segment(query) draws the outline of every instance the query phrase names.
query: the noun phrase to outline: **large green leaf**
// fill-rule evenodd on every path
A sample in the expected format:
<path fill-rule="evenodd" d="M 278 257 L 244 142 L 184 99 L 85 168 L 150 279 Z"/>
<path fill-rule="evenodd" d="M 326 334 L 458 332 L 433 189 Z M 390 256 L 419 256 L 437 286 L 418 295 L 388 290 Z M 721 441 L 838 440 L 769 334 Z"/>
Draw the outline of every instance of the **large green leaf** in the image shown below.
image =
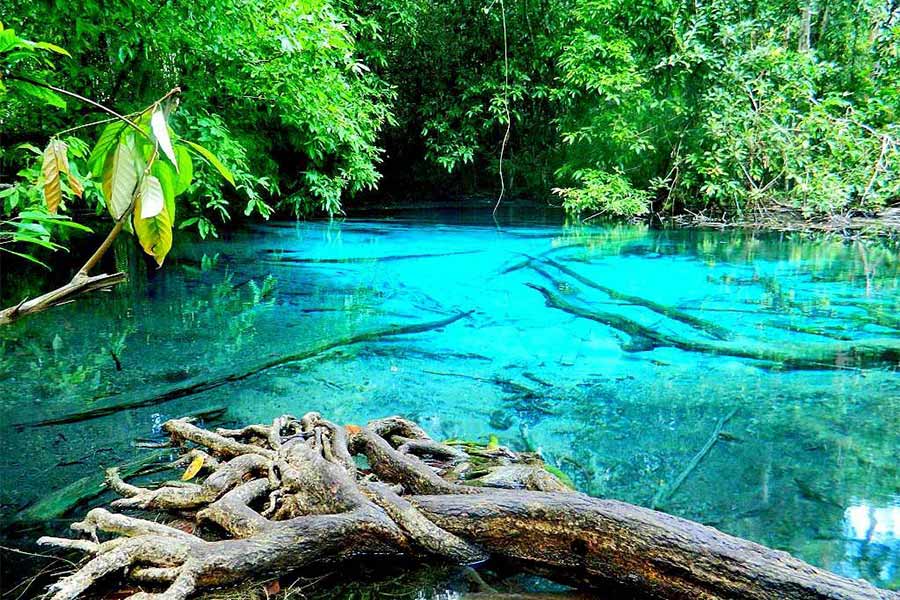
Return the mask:
<path fill-rule="evenodd" d="M 175 167 L 177 172 L 178 167 L 174 149 L 170 138 L 164 113 L 159 107 L 153 113 L 151 119 L 151 126 L 153 134 L 161 149 Z"/>
<path fill-rule="evenodd" d="M 110 213 L 114 219 L 119 220 L 127 211 L 131 204 L 138 178 L 138 166 L 134 152 L 129 143 L 119 143 L 114 151 L 110 152 L 105 163 L 102 178 L 102 189 Z"/>
<path fill-rule="evenodd" d="M 161 266 L 172 245 L 172 238 L 173 218 L 164 203 L 161 211 L 152 218 L 143 218 L 139 216 L 143 211 L 142 203 L 143 199 L 138 196 L 133 222 L 134 230 L 142 247 L 147 254 L 153 256 L 158 265 Z"/>
<path fill-rule="evenodd" d="M 175 186 L 175 195 L 180 195 L 189 187 L 193 177 L 193 166 L 190 154 L 185 147 L 179 145 L 175 147 L 178 170 L 178 177 Z"/>
<path fill-rule="evenodd" d="M 176 182 L 178 177 L 175 172 L 172 166 L 165 162 L 161 161 L 155 161 L 151 168 L 151 173 L 159 180 L 164 199 L 165 204 L 171 218 L 174 220 L 176 212 L 175 211 Z"/>
<path fill-rule="evenodd" d="M 42 101 L 47 104 L 66 110 L 67 105 L 64 99 L 53 91 L 31 83 L 19 80 L 11 80 L 8 85 L 17 89 L 22 92 Z"/>
<path fill-rule="evenodd" d="M 88 168 L 95 179 L 101 178 L 104 166 L 108 155 L 113 148 L 120 142 L 120 138 L 126 124 L 120 121 L 116 121 L 106 125 L 92 151 L 87 164 Z"/>
<path fill-rule="evenodd" d="M 212 164 L 226 180 L 234 186 L 235 182 L 233 175 L 227 167 L 219 161 L 219 159 L 207 149 L 200 145 L 188 140 L 182 140 L 187 144 L 196 152 Z"/>

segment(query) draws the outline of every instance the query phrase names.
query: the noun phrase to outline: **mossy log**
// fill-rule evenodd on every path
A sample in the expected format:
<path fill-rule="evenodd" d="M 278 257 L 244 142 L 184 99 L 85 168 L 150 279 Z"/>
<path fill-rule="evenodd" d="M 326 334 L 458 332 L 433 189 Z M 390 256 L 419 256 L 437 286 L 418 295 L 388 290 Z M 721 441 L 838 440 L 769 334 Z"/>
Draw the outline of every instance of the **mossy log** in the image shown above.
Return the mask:
<path fill-rule="evenodd" d="M 711 337 L 721 340 L 727 340 L 732 338 L 733 334 L 726 328 L 687 313 L 675 307 L 664 305 L 643 297 L 624 293 L 610 287 L 598 283 L 582 275 L 576 271 L 551 259 L 543 259 L 544 263 L 571 277 L 582 284 L 602 292 L 612 299 L 643 307 L 671 319 L 682 322 L 703 332 Z M 553 278 L 542 269 L 532 264 L 532 269 L 553 281 Z"/>
<path fill-rule="evenodd" d="M 744 358 L 774 363 L 784 370 L 823 370 L 841 368 L 897 367 L 900 362 L 900 340 L 893 338 L 877 338 L 846 342 L 782 345 L 770 344 L 747 338 L 735 338 L 731 341 L 721 342 L 694 339 L 652 328 L 620 314 L 592 310 L 570 302 L 545 287 L 534 284 L 525 284 L 543 294 L 548 306 L 576 316 L 598 322 L 623 332 L 632 338 L 626 349 L 635 350 L 651 350 L 656 347 L 673 347 L 685 351 Z"/>
<path fill-rule="evenodd" d="M 111 502 L 113 508 L 157 513 L 148 520 L 96 507 L 71 528 L 85 536 L 81 539 L 41 538 L 38 543 L 85 552 L 93 557 L 48 589 L 52 600 L 71 600 L 102 584 L 140 585 L 144 590 L 130 596 L 131 600 L 183 600 L 205 588 L 235 584 L 263 576 L 276 576 L 313 565 L 334 565 L 372 558 L 474 564 L 492 557 L 580 589 L 634 594 L 644 598 L 708 600 L 731 598 L 801 600 L 899 599 L 900 595 L 812 567 L 786 554 L 680 518 L 613 500 L 600 500 L 569 490 L 530 456 L 527 461 L 505 447 L 484 447 L 479 454 L 493 456 L 491 471 L 542 471 L 542 477 L 522 477 L 521 489 L 494 489 L 487 480 L 462 482 L 465 449 L 443 448 L 416 424 L 399 417 L 374 421 L 363 427 L 338 425 L 310 412 L 300 419 L 283 415 L 268 425 L 253 425 L 240 429 L 207 431 L 184 419 L 168 421 L 163 427 L 208 473 L 200 483 L 182 483 L 149 490 L 126 483 L 114 468 L 108 472 L 108 484 L 124 498 Z M 166 523 L 165 515 L 179 515 L 179 528 Z M 185 517 L 197 524 L 192 534 L 184 530 Z"/>

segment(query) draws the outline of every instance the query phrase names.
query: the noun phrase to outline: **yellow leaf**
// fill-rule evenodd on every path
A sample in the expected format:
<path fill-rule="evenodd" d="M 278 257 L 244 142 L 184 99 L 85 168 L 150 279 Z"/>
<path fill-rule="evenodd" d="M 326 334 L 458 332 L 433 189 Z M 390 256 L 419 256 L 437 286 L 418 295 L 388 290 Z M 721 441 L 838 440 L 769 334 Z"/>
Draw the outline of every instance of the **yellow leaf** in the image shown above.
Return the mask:
<path fill-rule="evenodd" d="M 204 460 L 202 455 L 197 455 L 192 461 L 188 467 L 185 471 L 181 478 L 182 481 L 187 481 L 195 477 L 203 466 Z"/>
<path fill-rule="evenodd" d="M 164 260 L 172 246 L 173 236 L 172 232 L 173 220 L 168 206 L 164 205 L 156 215 L 150 218 L 141 218 L 140 215 L 144 212 L 142 204 L 144 200 L 139 193 L 136 201 L 133 218 L 134 230 L 142 247 L 146 253 L 154 257 L 158 265 L 162 266 Z"/>
<path fill-rule="evenodd" d="M 491 434 L 489 438 L 488 445 L 487 443 L 486 449 L 491 450 L 497 449 L 499 446 L 499 439 L 495 434 Z"/>

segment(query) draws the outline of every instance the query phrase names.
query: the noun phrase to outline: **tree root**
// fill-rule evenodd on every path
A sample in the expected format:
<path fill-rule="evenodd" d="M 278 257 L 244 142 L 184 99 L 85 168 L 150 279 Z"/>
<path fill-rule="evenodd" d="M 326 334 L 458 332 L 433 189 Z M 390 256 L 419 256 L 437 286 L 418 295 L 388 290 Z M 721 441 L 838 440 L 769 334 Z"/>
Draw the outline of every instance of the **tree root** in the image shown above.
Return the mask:
<path fill-rule="evenodd" d="M 516 453 L 502 447 L 467 444 L 444 445 L 431 439 L 418 425 L 397 416 L 372 422 L 364 427 L 340 426 L 310 412 L 299 419 L 283 415 L 268 425 L 253 425 L 239 429 L 207 431 L 184 419 L 168 421 L 163 427 L 189 458 L 202 457 L 209 473 L 200 484 L 177 482 L 152 490 L 128 484 L 114 468 L 107 473 L 110 487 L 124 497 L 111 506 L 155 512 L 158 519 L 149 520 L 96 508 L 71 527 L 84 539 L 40 538 L 39 543 L 92 555 L 78 570 L 49 587 L 51 600 L 73 600 L 116 572 L 122 581 L 152 589 L 131 595 L 130 600 L 185 600 L 202 589 L 284 574 L 300 568 L 370 558 L 442 561 L 465 565 L 496 557 L 564 583 L 585 589 L 606 587 L 656 598 L 888 599 L 899 595 L 817 569 L 787 555 L 692 522 L 619 502 L 595 499 L 578 493 L 532 489 L 566 489 L 534 455 Z M 190 533 L 165 523 L 165 515 L 187 516 L 203 526 Z M 474 467 L 487 474 L 473 481 L 463 476 Z M 361 454 L 369 462 L 364 468 L 357 460 Z M 492 482 L 519 489 L 496 489 Z"/>

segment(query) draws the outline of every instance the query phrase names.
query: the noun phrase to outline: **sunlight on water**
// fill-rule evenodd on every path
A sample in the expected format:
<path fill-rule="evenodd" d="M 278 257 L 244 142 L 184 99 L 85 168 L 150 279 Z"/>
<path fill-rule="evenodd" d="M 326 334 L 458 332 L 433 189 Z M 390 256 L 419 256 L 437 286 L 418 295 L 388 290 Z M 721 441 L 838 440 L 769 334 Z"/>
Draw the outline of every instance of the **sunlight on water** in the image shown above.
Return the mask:
<path fill-rule="evenodd" d="M 520 222 L 499 227 L 458 218 L 273 224 L 207 242 L 182 243 L 163 270 L 134 274 L 132 287 L 37 315 L 0 333 L 0 401 L 2 405 L 2 506 L 5 523 L 45 493 L 146 453 L 135 444 L 160 439 L 160 423 L 174 416 L 226 408 L 213 424 L 270 420 L 279 414 L 317 410 L 347 424 L 399 412 L 416 419 L 434 436 L 485 440 L 493 433 L 513 449 L 538 449 L 583 491 L 664 509 L 795 554 L 817 565 L 888 587 L 900 587 L 900 477 L 896 463 L 900 424 L 900 264 L 896 247 L 801 239 L 789 235 L 649 230 L 637 226 L 567 227 Z M 354 335 L 442 319 L 459 311 L 472 314 L 437 330 L 344 345 L 228 382 L 221 378 Z M 125 403 L 137 407 L 78 422 L 27 426 Z M 692 470 L 687 467 L 722 422 L 722 433 Z M 37 531 L 9 535 L 3 545 L 21 545 Z M 45 524 L 57 530 L 83 509 Z"/>

